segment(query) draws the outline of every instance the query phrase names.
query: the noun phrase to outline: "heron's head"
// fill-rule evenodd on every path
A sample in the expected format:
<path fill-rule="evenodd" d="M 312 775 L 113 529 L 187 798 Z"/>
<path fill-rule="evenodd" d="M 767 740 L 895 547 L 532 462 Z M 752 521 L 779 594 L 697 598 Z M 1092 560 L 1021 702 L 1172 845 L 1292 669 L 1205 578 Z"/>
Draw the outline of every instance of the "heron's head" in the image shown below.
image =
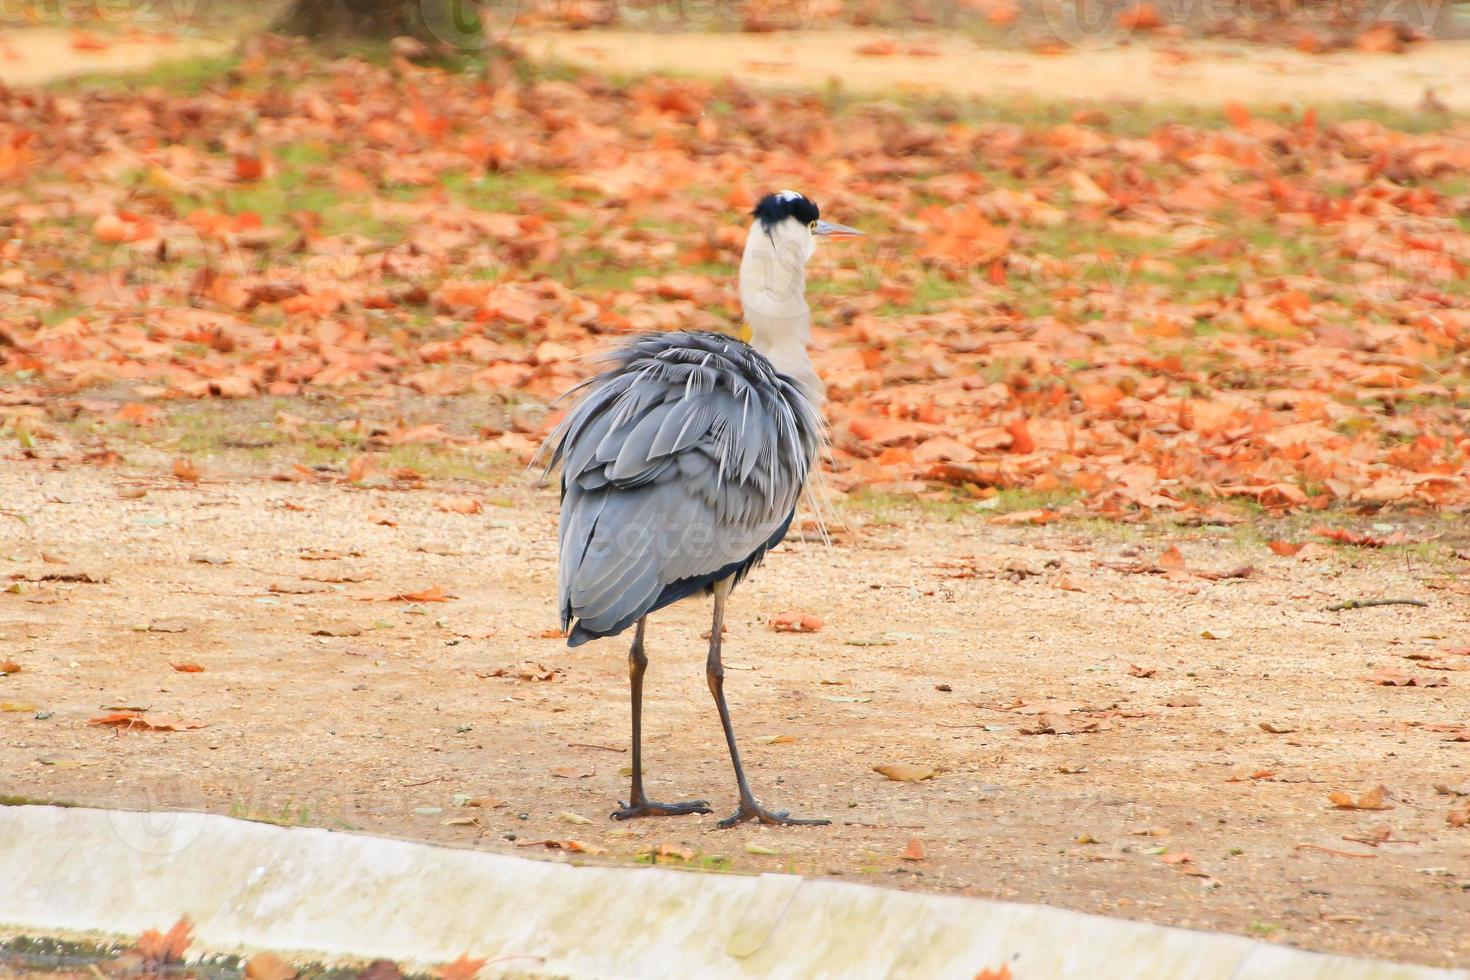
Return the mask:
<path fill-rule="evenodd" d="M 862 231 L 823 220 L 816 202 L 794 190 L 782 190 L 762 198 L 751 213 L 755 219 L 746 251 L 754 247 L 761 249 L 768 244 L 784 264 L 805 265 L 815 251 L 816 243 L 823 238 L 861 237 Z"/>
<path fill-rule="evenodd" d="M 840 238 L 860 236 L 859 230 L 823 220 L 817 203 L 796 191 L 784 190 L 764 196 L 752 211 L 754 219 L 748 235 L 740 271 L 740 291 L 747 328 L 758 334 L 797 333 L 804 344 L 809 321 L 805 295 L 805 266 L 815 252 L 817 242 L 825 238 Z"/>

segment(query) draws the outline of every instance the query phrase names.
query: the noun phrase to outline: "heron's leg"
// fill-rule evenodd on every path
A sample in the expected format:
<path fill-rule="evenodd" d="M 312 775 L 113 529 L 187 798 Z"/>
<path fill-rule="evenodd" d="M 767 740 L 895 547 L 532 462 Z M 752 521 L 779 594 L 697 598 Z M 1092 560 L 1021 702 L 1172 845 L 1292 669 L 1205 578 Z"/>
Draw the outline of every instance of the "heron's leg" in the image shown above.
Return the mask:
<path fill-rule="evenodd" d="M 691 801 L 675 804 L 654 803 L 647 799 L 643 786 L 641 762 L 641 708 L 643 676 L 648 662 L 643 645 L 646 616 L 638 621 L 628 656 L 631 691 L 632 719 L 632 780 L 629 801 L 620 801 L 620 809 L 611 814 L 612 818 L 621 820 L 639 816 L 670 815 L 712 812 L 705 801 Z"/>
<path fill-rule="evenodd" d="M 733 577 L 716 584 L 714 588 L 714 610 L 706 672 L 709 687 L 714 698 L 735 770 L 740 801 L 737 811 L 729 817 L 719 822 L 718 827 L 729 828 L 748 820 L 756 820 L 764 824 L 801 825 L 825 825 L 831 822 L 825 819 L 802 819 L 790 817 L 786 811 L 769 811 L 762 807 L 750 790 L 743 769 L 728 708 L 723 691 L 724 671 L 721 660 L 721 651 L 725 600 L 733 586 Z"/>

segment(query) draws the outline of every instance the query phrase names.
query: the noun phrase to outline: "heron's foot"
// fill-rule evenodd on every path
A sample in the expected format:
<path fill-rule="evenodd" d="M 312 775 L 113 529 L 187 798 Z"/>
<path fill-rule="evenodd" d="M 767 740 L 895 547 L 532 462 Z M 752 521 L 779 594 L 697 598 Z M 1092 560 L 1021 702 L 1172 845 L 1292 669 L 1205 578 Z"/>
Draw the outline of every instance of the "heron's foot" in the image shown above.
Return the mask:
<path fill-rule="evenodd" d="M 677 803 L 661 803 L 644 800 L 631 803 L 619 801 L 620 809 L 612 812 L 611 818 L 620 821 L 639 817 L 654 816 L 666 816 L 692 814 L 707 814 L 712 812 L 706 801 L 696 800 Z"/>
<path fill-rule="evenodd" d="M 729 817 L 718 822 L 717 826 L 722 829 L 727 829 L 747 821 L 754 820 L 766 825 L 787 825 L 810 826 L 830 825 L 831 821 L 823 818 L 809 819 L 791 817 L 787 811 L 769 811 L 754 801 L 742 801 L 736 812 Z"/>

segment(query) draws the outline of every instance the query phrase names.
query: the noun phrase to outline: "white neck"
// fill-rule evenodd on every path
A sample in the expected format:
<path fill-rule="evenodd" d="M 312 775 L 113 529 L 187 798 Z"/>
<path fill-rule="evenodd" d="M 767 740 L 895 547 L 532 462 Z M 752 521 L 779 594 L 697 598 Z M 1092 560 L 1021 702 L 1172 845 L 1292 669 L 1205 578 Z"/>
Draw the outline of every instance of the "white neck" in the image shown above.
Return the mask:
<path fill-rule="evenodd" d="M 820 405 L 825 399 L 824 388 L 811 363 L 807 351 L 810 340 L 810 312 L 805 297 L 805 266 L 815 246 L 811 233 L 796 221 L 788 219 L 777 224 L 768 233 L 757 220 L 752 224 L 740 268 L 740 293 L 744 318 L 751 333 L 750 344 L 770 360 L 777 370 L 799 382 L 814 403 Z"/>

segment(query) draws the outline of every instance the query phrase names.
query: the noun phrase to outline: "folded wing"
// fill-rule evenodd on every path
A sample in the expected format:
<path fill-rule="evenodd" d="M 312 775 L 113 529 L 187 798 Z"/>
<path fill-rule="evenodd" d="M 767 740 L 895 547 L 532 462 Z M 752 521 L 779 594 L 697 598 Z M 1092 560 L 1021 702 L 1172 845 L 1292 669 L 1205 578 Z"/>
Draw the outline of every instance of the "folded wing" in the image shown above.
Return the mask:
<path fill-rule="evenodd" d="M 802 391 L 750 346 L 720 334 L 684 332 L 644 336 L 617 353 L 613 368 L 587 382 L 583 397 L 549 439 L 550 465 L 562 464 L 559 606 L 571 646 L 621 632 L 647 613 L 705 589 L 728 576 L 743 577 L 786 532 L 817 452 L 821 419 Z"/>

